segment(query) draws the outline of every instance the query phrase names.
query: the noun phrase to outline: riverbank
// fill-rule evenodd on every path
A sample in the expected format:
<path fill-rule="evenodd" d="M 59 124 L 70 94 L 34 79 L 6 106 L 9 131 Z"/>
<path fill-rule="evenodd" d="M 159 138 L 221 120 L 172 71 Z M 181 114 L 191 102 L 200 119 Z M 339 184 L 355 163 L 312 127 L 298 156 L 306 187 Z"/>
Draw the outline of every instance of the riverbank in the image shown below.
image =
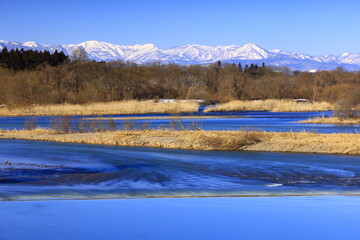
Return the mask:
<path fill-rule="evenodd" d="M 319 117 L 317 118 L 313 118 L 301 121 L 298 122 L 300 123 L 304 123 L 321 124 L 360 124 L 360 118 L 348 118 L 330 117 Z"/>
<path fill-rule="evenodd" d="M 36 105 L 20 107 L 0 107 L 0 116 L 60 116 L 91 115 L 108 115 L 131 114 L 165 113 L 174 113 L 197 112 L 199 107 L 199 103 L 192 101 L 185 102 L 181 101 L 163 102 L 158 102 L 154 100 L 146 100 L 142 101 L 131 100 L 127 101 L 106 102 L 83 104 L 64 104 L 42 105 Z"/>
<path fill-rule="evenodd" d="M 294 100 L 290 100 L 269 99 L 267 100 L 236 100 L 225 103 L 212 107 L 205 109 L 205 112 L 224 111 L 262 111 L 283 112 L 303 112 L 322 111 L 326 111 L 333 110 L 334 106 L 327 102 L 297 102 Z"/>
<path fill-rule="evenodd" d="M 85 117 L 81 119 L 84 120 L 177 120 L 196 119 L 219 119 L 238 118 L 244 118 L 246 117 L 229 115 L 217 116 L 178 116 L 174 115 L 176 116 L 146 116 L 126 117 Z"/>
<path fill-rule="evenodd" d="M 141 147 L 185 149 L 196 150 L 219 150 L 242 151 L 290 152 L 310 153 L 343 154 L 360 155 L 360 138 L 359 134 L 323 134 L 308 132 L 263 132 L 231 131 L 200 131 L 152 130 L 111 131 L 105 132 L 77 133 L 59 133 L 53 130 L 35 129 L 36 130 L 0 131 L 0 139 L 20 139 L 38 141 L 46 141 L 70 143 L 77 143 Z"/>
<path fill-rule="evenodd" d="M 84 116 L 91 115 L 95 116 L 108 115 L 137 114 L 167 113 L 172 114 L 197 112 L 199 108 L 199 103 L 195 101 L 189 100 L 158 101 L 154 100 L 144 100 L 140 101 L 134 100 L 127 100 L 129 101 L 103 102 L 84 104 L 63 104 L 41 105 L 22 106 L 16 107 L 0 106 L 0 116 L 8 117 L 27 116 Z M 333 110 L 335 108 L 332 104 L 325 102 L 298 102 L 291 100 L 267 99 L 269 100 L 245 100 L 247 101 L 236 100 L 221 104 L 211 107 L 207 107 L 203 112 L 232 111 L 261 111 L 284 112 L 300 112 L 323 111 Z"/>

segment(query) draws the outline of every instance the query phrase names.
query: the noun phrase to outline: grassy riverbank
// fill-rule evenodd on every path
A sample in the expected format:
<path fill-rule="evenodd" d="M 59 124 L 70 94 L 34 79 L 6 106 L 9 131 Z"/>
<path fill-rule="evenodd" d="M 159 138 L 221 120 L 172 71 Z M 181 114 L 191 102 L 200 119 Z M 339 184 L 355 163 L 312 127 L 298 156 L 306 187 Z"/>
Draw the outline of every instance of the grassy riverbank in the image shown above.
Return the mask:
<path fill-rule="evenodd" d="M 59 133 L 53 130 L 37 129 L 33 130 L 5 131 L 0 131 L 0 139 L 23 139 L 30 140 L 75 143 L 128 146 L 164 148 L 192 149 L 201 150 L 225 150 L 248 151 L 289 152 L 316 153 L 341 154 L 360 154 L 360 138 L 359 134 L 322 134 L 307 132 L 257 132 L 235 131 L 177 131 L 163 130 L 115 131 L 88 133 L 68 133 L 70 134 Z"/>
<path fill-rule="evenodd" d="M 129 101 L 107 102 L 103 102 L 84 104 L 64 104 L 42 105 L 36 105 L 17 107 L 10 107 L 4 106 L 0 107 L 0 116 L 46 116 L 97 115 L 138 114 L 159 113 L 186 113 L 197 112 L 199 107 L 199 103 L 190 101 L 188 102 L 179 101 L 169 102 L 158 102 L 154 100 L 146 100 L 142 101 L 130 100 Z M 332 104 L 325 102 L 312 102 L 298 103 L 293 100 L 284 100 L 270 99 L 268 100 L 257 100 L 245 101 L 235 100 L 205 109 L 205 112 L 222 111 L 262 111 L 285 112 L 325 111 L 335 109 Z"/>
<path fill-rule="evenodd" d="M 321 124 L 360 124 L 360 118 L 348 118 L 330 117 L 319 117 L 317 118 L 313 118 L 301 121 L 298 122 L 302 123 L 306 123 Z"/>
<path fill-rule="evenodd" d="M 297 102 L 293 100 L 287 100 L 270 99 L 266 100 L 257 100 L 247 101 L 236 100 L 225 103 L 211 108 L 208 108 L 204 111 L 208 112 L 217 111 L 263 111 L 284 112 L 299 112 L 322 111 L 334 110 L 334 107 L 332 104 L 325 102 Z"/>
<path fill-rule="evenodd" d="M 179 101 L 173 102 L 157 102 L 153 100 L 138 101 L 134 100 L 130 100 L 128 101 L 108 102 L 104 102 L 85 104 L 68 104 L 46 105 L 41 105 L 22 107 L 15 107 L 11 108 L 7 107 L 0 107 L 0 116 L 53 116 L 76 115 L 100 115 L 123 114 L 136 114 L 159 113 L 173 113 L 194 112 L 198 111 L 199 105 L 195 102 L 183 102 Z"/>
<path fill-rule="evenodd" d="M 113 117 L 109 118 L 105 117 L 84 117 L 83 120 L 168 120 L 195 119 L 220 119 L 239 118 L 244 118 L 246 117 L 238 116 L 227 115 L 221 116 L 178 116 L 174 115 L 176 116 L 149 116 L 129 117 Z"/>

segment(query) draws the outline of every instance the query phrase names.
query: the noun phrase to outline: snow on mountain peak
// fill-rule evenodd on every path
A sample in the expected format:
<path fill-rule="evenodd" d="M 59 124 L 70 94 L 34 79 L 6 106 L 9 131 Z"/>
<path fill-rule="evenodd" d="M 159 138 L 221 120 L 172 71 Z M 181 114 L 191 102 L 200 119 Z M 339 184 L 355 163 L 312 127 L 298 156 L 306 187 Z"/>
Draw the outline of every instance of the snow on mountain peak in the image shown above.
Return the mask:
<path fill-rule="evenodd" d="M 158 48 L 153 44 L 149 43 L 147 44 L 139 45 L 147 48 Z"/>
<path fill-rule="evenodd" d="M 262 49 L 260 47 L 253 43 L 248 43 L 244 45 L 243 44 L 242 48 L 247 49 Z"/>
<path fill-rule="evenodd" d="M 239 57 L 241 57 L 247 59 L 264 59 L 269 57 L 269 52 L 253 43 L 248 43 L 239 48 L 238 53 Z"/>
<path fill-rule="evenodd" d="M 29 47 L 39 47 L 39 44 L 33 41 L 28 41 L 30 42 L 24 42 L 23 45 Z"/>
<path fill-rule="evenodd" d="M 195 44 L 182 45 L 167 49 L 161 49 L 153 44 L 119 45 L 94 40 L 82 42 L 78 44 L 60 45 L 47 46 L 31 41 L 22 43 L 0 40 L 0 50 L 6 46 L 9 50 L 19 48 L 32 49 L 40 51 L 47 50 L 51 52 L 58 51 L 62 51 L 66 54 L 71 54 L 73 50 L 79 47 L 83 47 L 91 59 L 101 61 L 110 61 L 114 60 L 131 61 L 141 64 L 150 62 L 159 61 L 166 63 L 189 64 L 206 64 L 213 63 L 219 60 L 226 62 L 256 63 L 260 64 L 264 61 L 267 65 L 286 66 L 291 68 L 300 70 L 321 69 L 334 69 L 339 66 L 354 70 L 360 70 L 360 54 L 355 54 L 345 53 L 337 57 L 332 55 L 318 56 L 312 56 L 304 54 L 285 52 L 278 49 L 268 50 L 262 48 L 253 43 L 249 43 L 242 46 L 235 45 L 223 46 L 207 46 Z"/>
<path fill-rule="evenodd" d="M 350 53 L 343 53 L 343 54 L 339 56 L 341 57 L 346 57 L 350 55 Z"/>
<path fill-rule="evenodd" d="M 279 53 L 282 51 L 278 49 L 271 49 L 273 50 L 269 50 L 269 52 L 274 53 Z"/>
<path fill-rule="evenodd" d="M 350 64 L 356 64 L 360 65 L 360 54 L 355 54 L 345 53 L 341 55 L 338 59 L 342 62 Z"/>

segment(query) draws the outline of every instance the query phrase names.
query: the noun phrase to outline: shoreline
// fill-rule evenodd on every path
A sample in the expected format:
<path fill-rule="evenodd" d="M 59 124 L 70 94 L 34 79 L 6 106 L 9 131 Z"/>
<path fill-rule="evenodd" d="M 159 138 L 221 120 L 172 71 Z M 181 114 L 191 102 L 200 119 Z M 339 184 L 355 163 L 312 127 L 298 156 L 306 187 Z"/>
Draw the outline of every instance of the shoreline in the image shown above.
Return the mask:
<path fill-rule="evenodd" d="M 330 124 L 349 125 L 356 125 L 360 124 L 360 118 L 348 118 L 330 117 L 320 117 L 316 118 L 313 118 L 301 121 L 299 121 L 299 123 L 303 123 L 318 124 Z"/>
<path fill-rule="evenodd" d="M 327 102 L 297 102 L 292 99 L 268 99 L 264 100 L 234 100 L 224 103 L 220 104 L 216 106 L 205 109 L 205 112 L 213 112 L 217 111 L 217 112 L 240 111 L 259 111 L 282 112 L 316 112 L 329 111 L 334 110 L 334 106 Z"/>
<path fill-rule="evenodd" d="M 102 102 L 98 102 L 82 104 L 67 104 L 69 103 L 59 104 L 37 105 L 13 107 L 14 108 L 6 107 L 0 107 L 0 117 L 24 117 L 47 116 L 70 116 L 113 115 L 138 114 L 153 114 L 166 113 L 170 114 L 189 113 L 197 112 L 199 108 L 199 104 L 190 99 L 186 102 L 179 100 L 172 102 L 159 102 L 155 100 L 144 100 L 140 101 L 136 100 L 124 100 L 122 101 Z"/>
<path fill-rule="evenodd" d="M 59 104 L 37 105 L 10 107 L 6 106 L 0 107 L 0 117 L 24 117 L 47 116 L 90 116 L 113 115 L 142 114 L 159 114 L 166 113 L 170 114 L 191 113 L 195 113 L 199 111 L 200 104 L 194 100 L 182 100 L 178 99 L 170 102 L 160 102 L 157 100 L 129 100 L 106 102 L 98 102 L 82 104 L 71 104 L 67 103 Z M 311 102 L 299 103 L 291 99 L 269 99 L 265 100 L 235 100 L 219 104 L 215 106 L 208 106 L 203 112 L 255 111 L 288 112 L 316 112 L 329 111 L 334 109 L 333 105 L 327 102 Z"/>
<path fill-rule="evenodd" d="M 97 132 L 79 133 L 58 133 L 53 130 L 39 129 L 33 130 L 20 130 L 0 131 L 0 139 L 12 139 L 56 142 L 107 145 L 134 147 L 143 147 L 194 150 L 205 150 L 209 151 L 213 150 L 228 151 L 275 152 L 300 153 L 342 154 L 349 155 L 360 155 L 360 134 L 343 133 L 323 134 L 307 132 L 258 132 L 236 131 L 197 131 L 185 130 L 181 131 L 171 130 L 136 130 Z"/>
<path fill-rule="evenodd" d="M 245 118 L 247 117 L 239 116 L 230 116 L 232 115 L 226 116 L 214 116 L 208 115 L 210 116 L 153 116 L 149 116 L 129 117 L 85 117 L 81 119 L 84 120 L 182 120 L 191 119 L 189 120 L 196 119 L 222 119 L 227 118 L 225 119 L 232 118 Z"/>

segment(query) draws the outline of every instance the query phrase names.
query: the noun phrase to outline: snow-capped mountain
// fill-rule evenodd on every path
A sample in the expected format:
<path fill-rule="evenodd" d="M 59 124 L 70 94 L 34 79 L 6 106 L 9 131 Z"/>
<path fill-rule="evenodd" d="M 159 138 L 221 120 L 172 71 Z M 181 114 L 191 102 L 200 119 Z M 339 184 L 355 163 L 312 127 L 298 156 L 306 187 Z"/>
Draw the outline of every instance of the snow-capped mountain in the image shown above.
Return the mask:
<path fill-rule="evenodd" d="M 348 70 L 360 70 L 360 54 L 355 54 L 345 53 L 339 56 L 330 55 L 320 56 L 313 56 L 305 54 L 286 52 L 278 49 L 268 50 L 262 48 L 252 43 L 241 46 L 234 45 L 226 46 L 219 46 L 187 45 L 183 45 L 167 49 L 161 49 L 152 44 L 125 46 L 96 41 L 87 41 L 79 44 L 61 45 L 44 45 L 34 42 L 13 42 L 0 40 L 0 49 L 6 47 L 9 49 L 32 49 L 40 51 L 47 50 L 54 52 L 55 50 L 62 51 L 69 56 L 74 49 L 81 47 L 85 49 L 91 59 L 98 61 L 111 61 L 115 60 L 130 61 L 142 64 L 153 62 L 185 64 L 206 64 L 213 63 L 219 60 L 225 63 L 240 63 L 244 64 L 255 63 L 260 64 L 263 62 L 268 65 L 281 66 L 286 66 L 296 70 L 302 70 L 304 71 L 317 69 L 322 70 L 331 70 L 337 67 L 343 67 Z"/>

